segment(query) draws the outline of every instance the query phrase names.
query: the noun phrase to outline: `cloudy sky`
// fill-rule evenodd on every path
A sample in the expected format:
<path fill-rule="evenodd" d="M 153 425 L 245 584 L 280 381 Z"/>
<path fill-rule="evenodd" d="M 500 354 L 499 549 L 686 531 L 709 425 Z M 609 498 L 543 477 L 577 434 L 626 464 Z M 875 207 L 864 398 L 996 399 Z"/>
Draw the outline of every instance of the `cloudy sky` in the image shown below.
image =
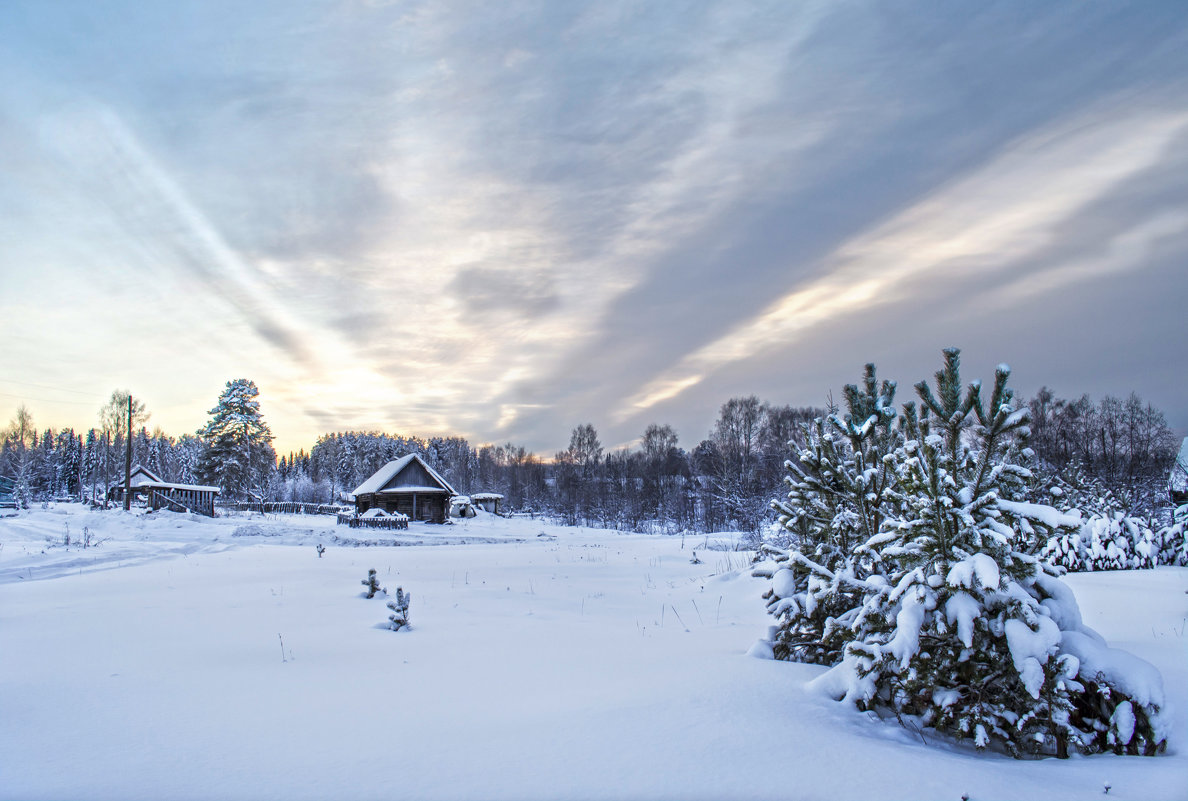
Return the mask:
<path fill-rule="evenodd" d="M 564 447 L 575 424 L 593 422 L 608 447 L 630 442 L 651 422 L 673 423 L 687 448 L 703 438 L 727 398 L 751 393 L 778 404 L 819 405 L 872 361 L 905 389 L 939 367 L 942 347 L 961 346 L 968 378 L 992 376 L 994 364 L 1009 362 L 1020 394 L 1048 385 L 1060 396 L 1141 393 L 1183 430 L 1188 418 L 1188 4 L 1165 3 L 712 3 L 214 2 L 4 2 L 0 36 L 0 412 L 26 402 L 39 425 L 87 427 L 115 387 L 145 399 L 155 424 L 176 435 L 200 427 L 227 379 L 255 379 L 280 451 L 309 447 L 322 432 L 352 429 L 468 436 L 474 443 L 514 441 L 546 456 Z"/>

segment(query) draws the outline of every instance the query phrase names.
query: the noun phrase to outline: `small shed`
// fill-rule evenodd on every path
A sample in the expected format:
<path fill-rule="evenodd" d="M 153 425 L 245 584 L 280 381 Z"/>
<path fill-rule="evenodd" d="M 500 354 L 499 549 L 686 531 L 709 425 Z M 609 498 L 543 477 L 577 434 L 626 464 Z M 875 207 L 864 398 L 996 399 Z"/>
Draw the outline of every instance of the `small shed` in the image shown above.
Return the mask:
<path fill-rule="evenodd" d="M 449 511 L 450 517 L 457 518 L 472 518 L 476 516 L 476 512 L 471 500 L 470 496 L 462 495 L 455 495 L 450 500 L 450 507 Z"/>
<path fill-rule="evenodd" d="M 498 493 L 477 493 L 470 496 L 472 503 L 485 511 L 496 514 L 501 514 L 501 506 L 504 496 Z"/>
<path fill-rule="evenodd" d="M 1183 441 L 1178 455 L 1172 467 L 1168 482 L 1168 489 L 1171 502 L 1177 506 L 1188 504 L 1188 436 Z"/>
<path fill-rule="evenodd" d="M 390 513 L 397 512 L 408 516 L 411 520 L 440 523 L 447 522 L 450 498 L 458 494 L 449 483 L 417 454 L 408 454 L 385 465 L 353 491 L 357 513 L 362 514 L 373 508 L 378 508 Z"/>
<path fill-rule="evenodd" d="M 132 498 L 144 498 L 153 510 L 164 508 L 176 511 L 187 511 L 213 517 L 215 497 L 222 491 L 216 486 L 182 484 L 162 481 L 157 475 L 138 463 L 131 471 L 129 486 Z M 107 495 L 108 501 L 123 501 L 126 490 L 125 482 L 121 481 L 108 489 Z"/>

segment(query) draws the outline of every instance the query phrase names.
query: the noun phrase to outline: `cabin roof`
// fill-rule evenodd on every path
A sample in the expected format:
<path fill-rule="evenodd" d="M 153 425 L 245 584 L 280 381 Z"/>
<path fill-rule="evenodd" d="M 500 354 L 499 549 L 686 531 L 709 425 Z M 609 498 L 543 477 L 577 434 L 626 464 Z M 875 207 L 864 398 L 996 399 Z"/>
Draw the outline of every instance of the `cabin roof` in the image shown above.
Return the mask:
<path fill-rule="evenodd" d="M 165 483 L 161 478 L 147 468 L 138 463 L 132 467 L 130 474 L 131 484 L 133 487 L 155 485 Z M 118 487 L 124 487 L 124 481 L 122 480 L 113 486 Z"/>
<path fill-rule="evenodd" d="M 143 465 L 137 464 L 131 469 L 131 488 L 143 487 L 157 489 L 166 489 L 188 491 L 221 493 L 220 488 L 216 486 L 183 484 L 166 482 Z M 113 486 L 113 489 L 121 489 L 125 486 L 122 480 Z"/>
<path fill-rule="evenodd" d="M 446 492 L 452 495 L 457 494 L 456 490 L 435 470 L 418 455 L 414 453 L 386 463 L 351 493 L 356 496 L 381 492 L 393 494 L 411 492 Z M 432 480 L 440 486 L 403 486 L 390 488 L 386 487 L 415 461 L 422 467 Z"/>

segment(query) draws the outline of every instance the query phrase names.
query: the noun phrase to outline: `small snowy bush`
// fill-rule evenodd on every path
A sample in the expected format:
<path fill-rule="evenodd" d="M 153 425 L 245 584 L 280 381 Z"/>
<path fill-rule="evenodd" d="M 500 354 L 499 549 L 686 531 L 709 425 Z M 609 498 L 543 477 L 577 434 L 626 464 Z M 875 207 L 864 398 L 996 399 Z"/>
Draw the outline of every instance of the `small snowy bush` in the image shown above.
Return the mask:
<path fill-rule="evenodd" d="M 389 616 L 389 626 L 391 630 L 398 631 L 404 628 L 410 627 L 408 616 L 408 610 L 411 598 L 411 593 L 406 594 L 401 587 L 397 587 L 395 599 L 388 602 L 387 607 L 394 613 Z"/>
<path fill-rule="evenodd" d="M 1033 552 L 1039 543 L 1075 536 L 1081 518 L 1026 500 L 1032 478 L 1026 448 L 1028 411 L 1014 409 L 1005 364 L 998 367 L 989 404 L 983 402 L 980 383 L 960 384 L 958 350 L 949 349 L 934 392 L 925 382 L 915 385 L 922 405 L 905 404 L 898 428 L 891 430 L 890 383 L 876 397 L 872 367 L 868 366 L 864 391 L 847 386 L 848 418 L 818 422 L 798 465 L 789 464 L 789 501 L 775 505 L 795 544 L 789 549 L 765 548 L 766 562 L 755 570 L 772 577 L 768 608 L 777 619 L 769 649 L 778 658 L 834 665 L 814 683 L 823 691 L 865 710 L 886 711 L 984 748 L 994 744 L 1013 755 L 1117 752 L 1151 754 L 1164 748 L 1162 683 L 1157 671 L 1142 660 L 1107 647 L 1098 635 L 1083 626 L 1073 595 Z"/>
<path fill-rule="evenodd" d="M 1160 563 L 1160 541 L 1144 519 L 1116 514 L 1094 515 L 1087 520 L 1076 534 L 1065 534 L 1051 538 L 1040 552 L 1040 557 L 1049 564 L 1062 567 L 1071 572 L 1151 568 Z"/>
<path fill-rule="evenodd" d="M 366 587 L 366 598 L 371 599 L 379 592 L 384 592 L 386 596 L 386 591 L 379 585 L 375 568 L 369 569 L 367 578 L 359 582 Z"/>
<path fill-rule="evenodd" d="M 1188 566 L 1188 505 L 1182 505 L 1175 510 L 1172 524 L 1160 530 L 1156 538 L 1159 548 L 1159 563 L 1171 565 Z"/>

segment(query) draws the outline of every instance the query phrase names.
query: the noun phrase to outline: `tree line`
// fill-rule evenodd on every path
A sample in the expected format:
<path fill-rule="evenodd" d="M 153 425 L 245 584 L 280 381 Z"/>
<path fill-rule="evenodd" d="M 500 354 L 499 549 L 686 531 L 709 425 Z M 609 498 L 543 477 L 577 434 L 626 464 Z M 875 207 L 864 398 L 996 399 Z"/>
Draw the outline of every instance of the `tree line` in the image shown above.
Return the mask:
<path fill-rule="evenodd" d="M 785 460 L 798 458 L 814 421 L 836 412 L 838 407 L 797 407 L 767 403 L 752 395 L 732 398 L 722 405 L 708 435 L 690 448 L 682 445 L 673 426 L 658 422 L 644 427 L 636 446 L 605 450 L 593 422 L 574 427 L 567 446 L 546 460 L 514 443 L 474 446 L 462 437 L 422 437 L 351 431 L 323 434 L 309 450 L 276 457 L 252 381 L 229 381 L 204 428 L 176 438 L 146 427 L 150 412 L 133 399 L 132 459 L 171 483 L 220 485 L 223 499 L 336 503 L 388 461 L 416 452 L 461 493 L 492 492 L 503 494 L 505 510 L 546 514 L 567 523 L 641 531 L 756 531 L 773 517 L 769 503 L 784 494 Z M 1032 418 L 1030 444 L 1045 469 L 1088 476 L 1143 513 L 1166 501 L 1163 484 L 1179 444 L 1163 413 L 1132 392 L 1125 400 L 1107 395 L 1095 404 L 1086 394 L 1072 400 L 1058 398 L 1045 386 L 1027 403 Z M 109 486 L 122 480 L 127 426 L 128 391 L 118 390 L 98 412 L 98 425 L 86 431 L 37 429 L 28 408 L 21 406 L 0 440 L 0 474 L 14 479 L 19 490 L 29 501 L 67 496 L 100 500 Z"/>

